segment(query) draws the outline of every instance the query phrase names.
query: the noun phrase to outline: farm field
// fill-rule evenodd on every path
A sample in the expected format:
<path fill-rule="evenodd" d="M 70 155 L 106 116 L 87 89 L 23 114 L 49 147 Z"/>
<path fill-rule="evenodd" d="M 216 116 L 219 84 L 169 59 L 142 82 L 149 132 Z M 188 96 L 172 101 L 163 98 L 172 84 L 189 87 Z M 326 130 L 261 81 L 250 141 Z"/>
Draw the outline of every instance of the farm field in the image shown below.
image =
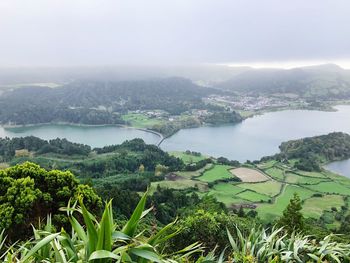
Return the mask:
<path fill-rule="evenodd" d="M 303 184 L 310 185 L 317 184 L 321 182 L 328 181 L 327 178 L 309 177 L 305 176 L 301 176 L 295 173 L 288 172 L 287 174 L 286 172 L 286 177 L 285 181 L 288 183 L 295 184 Z"/>
<path fill-rule="evenodd" d="M 265 181 L 267 182 L 255 183 L 245 183 L 239 184 L 239 187 L 242 188 L 254 191 L 258 193 L 267 195 L 272 197 L 273 196 L 277 195 L 280 191 L 282 184 L 278 182 L 274 181 Z"/>
<path fill-rule="evenodd" d="M 308 172 L 294 169 L 290 166 L 274 161 L 269 161 L 255 165 L 251 164 L 247 167 L 233 168 L 227 165 L 211 164 L 199 170 L 191 172 L 177 172 L 184 180 L 163 183 L 164 186 L 182 189 L 194 187 L 198 188 L 197 192 L 201 195 L 208 194 L 214 196 L 229 207 L 234 206 L 253 204 L 257 206 L 256 209 L 260 218 L 264 221 L 271 221 L 271 219 L 277 219 L 282 213 L 295 193 L 297 193 L 303 201 L 303 213 L 306 217 L 319 218 L 325 211 L 329 211 L 333 208 L 339 209 L 344 203 L 344 196 L 350 196 L 350 180 L 346 178 L 328 171 L 316 172 Z M 232 178 L 233 174 L 242 180 L 242 182 L 220 182 L 217 180 L 223 180 Z M 271 178 L 265 176 L 264 173 L 268 174 Z M 250 180 L 245 183 L 244 180 Z M 161 185 L 162 182 L 157 182 Z"/>
<path fill-rule="evenodd" d="M 211 195 L 215 196 L 218 200 L 218 201 L 222 202 L 228 206 L 235 204 L 247 203 L 250 202 L 239 198 L 237 194 L 245 190 L 231 184 L 227 183 L 219 183 L 209 190 L 209 195 Z"/>
<path fill-rule="evenodd" d="M 349 187 L 350 187 L 350 180 L 346 177 L 333 173 L 329 171 L 327 171 L 323 173 L 325 177 L 326 177 L 336 182 L 340 183 Z"/>
<path fill-rule="evenodd" d="M 205 171 L 210 170 L 213 165 L 214 164 L 209 163 L 204 167 L 195 171 L 182 171 L 176 172 L 177 175 L 190 179 L 201 176 Z"/>
<path fill-rule="evenodd" d="M 342 205 L 344 205 L 344 200 L 342 196 L 336 195 L 325 195 L 327 196 L 319 197 L 312 197 L 304 201 L 302 213 L 306 215 L 304 216 L 312 217 L 317 219 L 324 210 L 331 210 L 332 206 L 340 210 Z"/>
<path fill-rule="evenodd" d="M 263 221 L 270 221 L 281 216 L 283 211 L 296 192 L 303 201 L 303 214 L 307 217 L 318 218 L 327 211 L 335 208 L 338 209 L 345 204 L 344 196 L 350 196 L 350 180 L 344 177 L 325 170 L 318 172 L 307 172 L 296 169 L 287 163 L 282 163 L 272 160 L 265 162 L 245 164 L 244 167 L 235 168 L 228 165 L 217 164 L 213 158 L 213 164 L 208 164 L 203 168 L 196 171 L 186 172 L 175 172 L 181 179 L 174 181 L 165 181 L 152 183 L 152 187 L 159 186 L 180 189 L 186 189 L 193 188 L 201 196 L 207 194 L 212 195 L 225 204 L 229 208 L 233 206 L 236 208 L 241 205 L 254 207 Z M 187 154 L 179 153 L 171 153 L 188 162 L 199 161 L 202 156 L 191 159 Z M 233 181 L 234 177 L 238 178 L 242 181 Z"/>
<path fill-rule="evenodd" d="M 191 154 L 184 152 L 179 152 L 173 151 L 175 152 L 169 152 L 169 154 L 178 158 L 182 159 L 185 164 L 189 164 L 198 162 L 207 158 L 208 158 L 207 156 L 203 155 L 198 156 L 196 155 Z"/>
<path fill-rule="evenodd" d="M 218 183 L 212 188 L 216 191 L 229 194 L 232 195 L 237 195 L 237 194 L 242 192 L 246 190 L 239 187 L 229 183 Z"/>
<path fill-rule="evenodd" d="M 213 190 L 209 191 L 209 195 L 213 195 L 218 201 L 223 203 L 227 206 L 229 207 L 233 205 L 243 204 L 247 204 L 250 203 L 249 201 L 241 199 L 237 197 L 232 195 L 228 195 L 228 194 L 215 191 L 211 191 Z"/>
<path fill-rule="evenodd" d="M 350 195 L 350 188 L 345 186 L 340 183 L 334 182 L 324 182 L 314 185 L 308 185 L 307 188 L 308 188 L 315 191 L 325 193 L 333 194 Z"/>
<path fill-rule="evenodd" d="M 243 182 L 262 182 L 270 179 L 261 172 L 261 171 L 249 168 L 243 167 L 239 168 L 231 169 L 230 171 L 234 177 L 235 176 L 238 177 Z"/>
<path fill-rule="evenodd" d="M 196 180 L 186 179 L 181 179 L 173 181 L 168 180 L 164 181 L 156 182 L 151 183 L 151 192 L 156 189 L 158 185 L 163 188 L 183 189 L 192 188 L 198 188 L 200 192 L 201 191 L 205 191 L 206 188 L 207 190 L 207 184 L 204 183 Z"/>
<path fill-rule="evenodd" d="M 325 178 L 325 175 L 323 173 L 315 172 L 300 171 L 296 172 L 301 175 L 307 176 L 310 177 L 321 178 L 319 177 L 324 178 Z"/>
<path fill-rule="evenodd" d="M 278 162 L 274 160 L 270 160 L 272 161 L 268 161 L 257 165 L 258 168 L 264 170 L 270 168 L 271 168 Z"/>
<path fill-rule="evenodd" d="M 125 121 L 129 122 L 131 126 L 139 128 L 149 128 L 153 126 L 158 124 L 162 124 L 164 121 L 160 119 L 152 118 L 150 118 L 143 114 L 137 113 L 128 113 L 130 114 L 123 115 L 122 118 Z"/>
<path fill-rule="evenodd" d="M 311 196 L 316 193 L 312 191 L 311 190 L 296 186 L 288 185 L 285 189 L 281 195 L 276 198 L 275 203 L 271 204 L 262 204 L 257 207 L 257 210 L 262 220 L 271 220 L 271 218 L 276 218 L 281 215 L 282 215 L 283 210 L 284 210 L 295 193 L 297 193 L 302 200 L 312 197 Z"/>
<path fill-rule="evenodd" d="M 271 199 L 270 198 L 270 197 L 266 195 L 254 192 L 250 190 L 247 190 L 238 194 L 237 195 L 239 198 L 247 200 L 253 202 L 266 202 Z"/>
<path fill-rule="evenodd" d="M 214 167 L 208 170 L 201 176 L 197 178 L 199 180 L 205 182 L 214 182 L 218 180 L 229 179 L 233 178 L 233 176 L 230 172 L 229 169 L 233 168 L 232 167 L 227 165 L 214 165 Z"/>
<path fill-rule="evenodd" d="M 276 180 L 283 181 L 284 179 L 284 171 L 281 169 L 275 167 L 271 167 L 273 168 L 270 168 L 264 171 L 267 174 Z"/>

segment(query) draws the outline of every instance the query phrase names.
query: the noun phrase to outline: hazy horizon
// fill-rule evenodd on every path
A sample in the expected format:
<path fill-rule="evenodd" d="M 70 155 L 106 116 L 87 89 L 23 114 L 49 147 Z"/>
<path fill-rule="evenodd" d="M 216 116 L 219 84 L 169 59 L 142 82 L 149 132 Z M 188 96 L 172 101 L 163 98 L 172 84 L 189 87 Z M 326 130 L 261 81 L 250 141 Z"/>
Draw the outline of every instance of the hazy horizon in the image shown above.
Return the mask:
<path fill-rule="evenodd" d="M 2 39 L 0 46 L 0 67 L 75 67 L 133 65 L 148 66 L 209 65 L 213 64 L 238 65 L 258 67 L 276 67 L 287 68 L 293 65 L 304 65 L 316 62 L 327 63 L 335 63 L 346 68 L 350 68 L 350 17 L 348 13 L 350 2 L 345 0 L 280 1 L 276 0 L 221 0 L 217 1 L 203 0 L 180 0 L 171 2 L 159 0 L 142 1 L 134 0 L 88 0 L 54 0 L 50 1 L 42 0 L 2 0 L 0 4 L 0 32 Z"/>

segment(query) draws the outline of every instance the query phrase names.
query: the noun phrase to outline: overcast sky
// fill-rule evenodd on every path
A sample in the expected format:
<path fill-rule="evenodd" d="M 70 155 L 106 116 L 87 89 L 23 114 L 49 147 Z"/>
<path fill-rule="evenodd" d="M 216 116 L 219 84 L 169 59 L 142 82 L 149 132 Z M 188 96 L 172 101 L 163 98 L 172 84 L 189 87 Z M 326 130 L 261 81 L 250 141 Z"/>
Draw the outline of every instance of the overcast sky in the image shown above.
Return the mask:
<path fill-rule="evenodd" d="M 0 66 L 50 66 L 164 64 L 228 63 L 239 64 L 299 61 L 350 61 L 350 0 L 168 0 L 11 0 L 0 0 Z"/>

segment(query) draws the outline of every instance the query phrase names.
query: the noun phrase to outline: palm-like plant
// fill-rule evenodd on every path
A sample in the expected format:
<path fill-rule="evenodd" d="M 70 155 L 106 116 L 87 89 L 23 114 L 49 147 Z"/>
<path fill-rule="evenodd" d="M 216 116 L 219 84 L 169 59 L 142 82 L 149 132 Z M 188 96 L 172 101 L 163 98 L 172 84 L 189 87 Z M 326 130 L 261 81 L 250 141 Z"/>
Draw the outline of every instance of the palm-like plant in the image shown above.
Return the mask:
<path fill-rule="evenodd" d="M 48 216 L 47 224 L 43 230 L 34 229 L 34 239 L 18 246 L 14 245 L 7 249 L 0 259 L 5 262 L 97 262 L 101 263 L 108 262 L 180 262 L 182 259 L 187 258 L 191 255 L 202 251 L 200 245 L 196 243 L 170 255 L 164 254 L 160 251 L 166 241 L 178 233 L 174 232 L 169 233 L 170 228 L 174 223 L 169 224 L 150 237 L 143 236 L 143 231 L 138 232 L 137 227 L 141 219 L 149 213 L 152 208 L 145 210 L 147 192 L 142 197 L 130 218 L 122 228 L 118 231 L 114 221 L 111 202 L 107 202 L 100 222 L 86 209 L 81 199 L 78 207 L 77 203 L 70 204 L 62 210 L 66 211 L 72 228 L 72 233 L 69 234 L 63 230 L 58 233 L 52 233 L 53 228 L 51 224 L 51 220 Z M 81 224 L 75 216 L 78 212 L 82 217 L 84 224 Z M 0 237 L 0 245 L 4 246 L 3 233 Z"/>
<path fill-rule="evenodd" d="M 164 253 L 163 249 L 167 241 L 179 232 L 170 232 L 175 221 L 164 227 L 154 234 L 147 236 L 144 231 L 138 231 L 139 222 L 152 210 L 145 208 L 147 192 L 142 197 L 129 220 L 119 230 L 114 221 L 111 202 L 106 203 L 101 219 L 97 220 L 85 207 L 81 199 L 79 203 L 69 204 L 63 210 L 67 213 L 72 229 L 70 234 L 63 230 L 56 233 L 51 223 L 50 215 L 44 227 L 37 229 L 33 228 L 33 239 L 23 243 L 15 243 L 10 246 L 5 246 L 4 230 L 0 234 L 0 262 L 19 262 L 27 263 L 36 262 L 55 262 L 72 263 L 95 262 L 101 263 L 118 262 L 162 262 L 166 263 L 191 262 L 193 253 L 202 253 L 202 247 L 197 243 L 191 245 L 174 253 L 168 254 Z M 216 258 L 215 251 L 199 258 L 196 262 L 200 263 L 207 262 L 241 262 L 245 263 L 266 262 L 272 263 L 287 262 L 350 262 L 350 245 L 331 241 L 332 235 L 328 236 L 318 243 L 309 236 L 297 235 L 287 236 L 281 228 L 268 231 L 262 228 L 254 229 L 245 237 L 237 227 L 235 238 L 227 231 L 229 243 L 231 244 L 231 251 L 225 250 Z M 230 255 L 225 259 L 226 254 Z"/>
<path fill-rule="evenodd" d="M 250 234 L 245 237 L 241 234 L 240 230 L 236 227 L 237 235 L 235 239 L 228 230 L 227 231 L 232 250 L 231 256 L 235 262 L 304 262 L 349 262 L 350 258 L 350 244 L 344 244 L 331 241 L 332 235 L 328 236 L 318 243 L 309 236 L 304 236 L 300 234 L 292 234 L 290 237 L 283 233 L 283 228 L 273 229 L 268 233 L 264 228 L 256 229 L 251 229 Z"/>

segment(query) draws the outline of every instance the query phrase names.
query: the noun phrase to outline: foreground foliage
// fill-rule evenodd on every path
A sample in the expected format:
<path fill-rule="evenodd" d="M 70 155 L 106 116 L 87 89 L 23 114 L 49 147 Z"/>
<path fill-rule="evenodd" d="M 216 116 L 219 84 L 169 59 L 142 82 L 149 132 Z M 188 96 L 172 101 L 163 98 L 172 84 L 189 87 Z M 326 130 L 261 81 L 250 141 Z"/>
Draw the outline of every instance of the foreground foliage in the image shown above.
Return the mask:
<path fill-rule="evenodd" d="M 28 241 L 20 243 L 16 242 L 11 245 L 7 245 L 4 230 L 0 235 L 0 261 L 5 262 L 88 262 L 162 262 L 166 263 L 181 262 L 242 262 L 246 263 L 265 262 L 350 262 L 350 245 L 333 242 L 331 236 L 325 237 L 322 241 L 318 242 L 309 236 L 305 236 L 293 233 L 290 237 L 282 228 L 269 230 L 261 228 L 253 229 L 247 232 L 242 232 L 237 226 L 231 231 L 227 229 L 226 244 L 230 247 L 225 249 L 217 257 L 215 249 L 203 257 L 204 248 L 198 243 L 191 244 L 182 249 L 181 242 L 172 252 L 165 249 L 170 241 L 180 233 L 182 229 L 172 230 L 176 222 L 172 222 L 157 231 L 140 226 L 141 221 L 153 208 L 145 209 L 147 192 L 142 197 L 128 221 L 123 226 L 119 226 L 114 222 L 111 202 L 107 202 L 100 221 L 87 210 L 81 199 L 73 204 L 69 203 L 67 207 L 63 209 L 67 214 L 72 230 L 70 234 L 63 229 L 59 232 L 55 232 L 49 215 L 45 227 L 41 229 L 33 228 L 34 233 L 33 238 Z M 202 227 L 211 227 L 209 222 L 201 220 Z M 203 215 L 203 211 L 197 215 Z"/>
<path fill-rule="evenodd" d="M 293 234 L 289 236 L 283 232 L 283 228 L 274 229 L 269 233 L 264 229 L 256 229 L 252 228 L 248 236 L 243 236 L 238 227 L 235 239 L 228 230 L 228 235 L 232 250 L 231 257 L 234 262 L 319 262 L 349 262 L 350 258 L 350 244 L 344 244 L 331 241 L 333 236 L 329 235 L 319 242 L 318 242 L 310 236 L 305 236 L 298 234 Z"/>
<path fill-rule="evenodd" d="M 168 230 L 174 223 L 169 224 L 157 232 L 153 232 L 148 236 L 144 233 L 145 229 L 138 229 L 139 222 L 143 218 L 152 210 L 152 208 L 145 210 L 146 198 L 146 193 L 141 199 L 130 218 L 121 229 L 117 226 L 113 218 L 113 214 L 111 202 L 106 203 L 102 218 L 98 221 L 86 208 L 81 198 L 79 202 L 80 206 L 77 206 L 77 202 L 63 209 L 67 213 L 72 229 L 71 235 L 63 229 L 59 232 L 55 233 L 51 223 L 51 219 L 49 216 L 47 224 L 43 230 L 34 229 L 34 239 L 20 244 L 14 244 L 6 249 L 4 235 L 2 232 L 0 243 L 1 245 L 0 250 L 4 252 L 0 258 L 4 262 L 103 262 L 180 262 L 183 258 L 187 258 L 194 253 L 201 252 L 200 244 L 195 243 L 181 250 L 168 254 L 162 254 L 161 251 L 166 241 L 178 233 L 176 232 L 169 233 Z M 77 218 L 82 217 L 84 224 L 81 224 Z"/>

